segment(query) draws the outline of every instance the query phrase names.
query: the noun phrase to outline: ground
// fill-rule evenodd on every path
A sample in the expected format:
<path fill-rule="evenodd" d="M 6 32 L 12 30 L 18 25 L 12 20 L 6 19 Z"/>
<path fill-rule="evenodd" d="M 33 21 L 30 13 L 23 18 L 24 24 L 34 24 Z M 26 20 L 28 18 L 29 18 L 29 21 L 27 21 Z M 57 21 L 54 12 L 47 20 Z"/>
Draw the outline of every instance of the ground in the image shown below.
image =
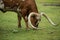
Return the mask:
<path fill-rule="evenodd" d="M 59 24 L 56 26 L 51 25 L 43 16 L 41 22 L 39 24 L 39 28 L 42 28 L 39 30 L 31 30 L 27 31 L 26 28 L 23 18 L 22 21 L 22 23 L 21 21 L 22 25 L 22 29 L 18 29 L 17 24 L 18 24 L 17 15 L 15 12 L 11 12 L 9 11 L 5 13 L 4 13 L 0 11 L 0 40 L 60 40 L 60 6 L 42 6 L 44 5 L 40 2 L 55 2 L 59 3 L 60 1 L 58 0 L 36 0 L 36 2 L 39 12 L 44 12 L 51 18 L 54 23 Z M 15 33 L 14 31 L 13 33 L 13 30 L 17 30 L 19 31 Z"/>

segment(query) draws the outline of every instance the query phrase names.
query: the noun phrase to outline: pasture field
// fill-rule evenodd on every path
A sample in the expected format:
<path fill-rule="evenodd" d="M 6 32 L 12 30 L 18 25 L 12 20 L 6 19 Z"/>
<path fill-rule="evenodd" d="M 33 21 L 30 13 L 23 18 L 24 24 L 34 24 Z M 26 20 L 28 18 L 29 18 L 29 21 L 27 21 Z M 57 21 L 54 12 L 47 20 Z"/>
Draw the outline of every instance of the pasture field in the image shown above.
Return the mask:
<path fill-rule="evenodd" d="M 40 23 L 39 24 L 39 28 L 42 28 L 39 30 L 32 30 L 32 29 L 28 31 L 26 29 L 25 23 L 23 19 L 22 17 L 22 23 L 21 21 L 22 25 L 22 29 L 18 29 L 17 24 L 18 24 L 17 15 L 15 12 L 11 12 L 9 11 L 5 13 L 4 13 L 0 11 L 0 40 L 60 40 L 60 10 L 60 6 L 42 6 L 44 5 L 40 3 L 43 2 L 55 2 L 59 3 L 60 1 L 58 0 L 36 0 L 36 2 L 38 9 L 39 12 L 44 12 L 51 18 L 54 23 L 59 24 L 59 25 L 55 26 L 51 25 L 47 20 L 46 18 L 42 17 L 42 19 Z M 19 31 L 15 33 L 16 32 L 13 32 L 14 29 L 17 30 Z"/>

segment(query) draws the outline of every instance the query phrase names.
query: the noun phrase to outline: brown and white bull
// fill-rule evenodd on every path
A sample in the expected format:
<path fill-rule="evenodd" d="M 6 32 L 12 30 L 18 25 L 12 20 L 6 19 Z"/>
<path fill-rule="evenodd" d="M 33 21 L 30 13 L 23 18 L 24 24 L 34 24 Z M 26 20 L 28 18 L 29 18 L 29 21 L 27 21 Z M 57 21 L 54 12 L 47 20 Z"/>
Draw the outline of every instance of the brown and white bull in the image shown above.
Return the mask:
<path fill-rule="evenodd" d="M 35 29 L 38 29 L 38 25 L 40 20 L 41 20 L 41 17 L 42 15 L 47 18 L 50 23 L 54 25 L 56 25 L 48 18 L 50 17 L 46 17 L 48 16 L 43 13 L 43 12 L 39 14 L 37 8 L 35 1 L 36 0 L 0 0 L 0 10 L 4 12 L 9 11 L 13 11 L 17 13 L 18 17 L 18 27 L 21 27 L 21 17 L 23 17 L 25 21 L 27 30 L 29 27 L 30 26 Z"/>

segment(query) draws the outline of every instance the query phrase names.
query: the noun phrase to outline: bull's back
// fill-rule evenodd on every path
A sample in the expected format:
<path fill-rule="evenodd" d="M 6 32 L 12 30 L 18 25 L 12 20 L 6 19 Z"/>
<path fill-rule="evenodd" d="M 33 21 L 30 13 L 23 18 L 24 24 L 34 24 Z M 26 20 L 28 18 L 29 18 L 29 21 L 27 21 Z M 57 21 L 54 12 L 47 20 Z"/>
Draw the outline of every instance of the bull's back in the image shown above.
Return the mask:
<path fill-rule="evenodd" d="M 30 10 L 34 12 L 38 12 L 37 7 L 35 1 L 36 0 L 23 0 L 25 1 L 21 0 L 3 0 L 5 8 L 6 7 L 11 7 L 12 8 L 20 6 L 21 9 L 25 9 L 23 8 Z"/>
<path fill-rule="evenodd" d="M 19 0 L 3 0 L 5 6 L 8 7 L 18 6 L 19 5 L 21 1 Z"/>

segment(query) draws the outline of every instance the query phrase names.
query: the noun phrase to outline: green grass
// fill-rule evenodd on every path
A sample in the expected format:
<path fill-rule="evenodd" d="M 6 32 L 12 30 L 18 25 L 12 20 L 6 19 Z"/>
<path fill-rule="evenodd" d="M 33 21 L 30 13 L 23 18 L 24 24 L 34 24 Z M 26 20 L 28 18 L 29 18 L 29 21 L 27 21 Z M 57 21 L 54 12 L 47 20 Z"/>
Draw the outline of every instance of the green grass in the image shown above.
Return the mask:
<path fill-rule="evenodd" d="M 11 12 L 9 11 L 5 13 L 2 13 L 0 10 L 0 40 L 60 40 L 60 12 L 60 7 L 56 6 L 58 7 L 54 6 L 44 6 L 41 4 L 39 3 L 42 2 L 54 2 L 54 0 L 49 0 L 51 1 L 47 0 L 42 1 L 44 0 L 37 1 L 39 0 L 36 0 L 37 5 L 39 12 L 45 12 L 52 20 L 53 21 L 57 24 L 59 24 L 58 26 L 55 26 L 51 25 L 43 16 L 41 22 L 39 24 L 39 28 L 41 28 L 41 30 L 31 30 L 27 31 L 26 28 L 24 20 L 22 18 L 22 29 L 19 29 L 18 28 L 17 25 L 18 24 L 17 15 L 15 12 Z M 14 29 L 18 29 L 18 30 L 20 32 L 14 33 L 13 32 L 13 31 Z M 56 1 L 57 0 L 55 0 L 55 1 Z M 59 1 L 58 0 L 58 2 L 59 2 Z"/>

